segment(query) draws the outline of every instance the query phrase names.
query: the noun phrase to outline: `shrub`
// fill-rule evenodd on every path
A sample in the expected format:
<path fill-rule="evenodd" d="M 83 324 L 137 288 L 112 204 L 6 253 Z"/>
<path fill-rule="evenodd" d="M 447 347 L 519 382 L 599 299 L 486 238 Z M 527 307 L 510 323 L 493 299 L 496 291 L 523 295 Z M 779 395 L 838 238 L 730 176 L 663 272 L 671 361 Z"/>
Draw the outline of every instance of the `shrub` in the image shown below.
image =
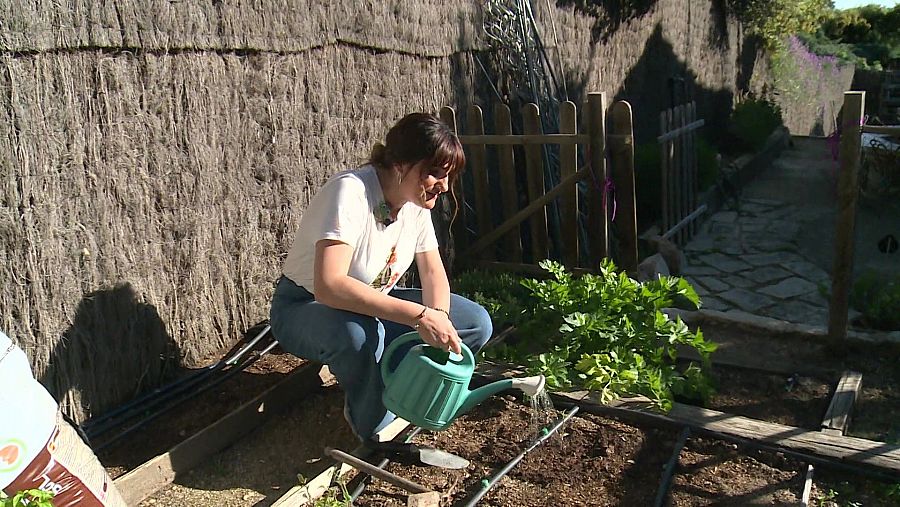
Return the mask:
<path fill-rule="evenodd" d="M 718 153 L 715 147 L 702 137 L 697 136 L 695 145 L 697 150 L 698 178 L 698 187 L 700 191 L 706 190 L 714 185 L 719 175 L 719 168 Z"/>
<path fill-rule="evenodd" d="M 521 282 L 528 294 L 516 307 L 516 336 L 486 351 L 486 355 L 526 366 L 529 372 L 545 374 L 548 387 L 557 389 L 581 386 L 598 392 L 604 403 L 624 394 L 640 394 L 649 397 L 658 408 L 668 411 L 676 395 L 703 400 L 712 390 L 704 372 L 695 364 L 680 372 L 675 365 L 678 349 L 683 347 L 695 349 L 706 364 L 716 345 L 706 341 L 700 331 L 693 332 L 679 319 L 671 320 L 661 309 L 675 306 L 680 302 L 691 308 L 699 307 L 699 296 L 683 278 L 665 277 L 640 284 L 615 268 L 610 261 L 604 259 L 599 273 L 573 276 L 558 263 L 551 261 L 540 262 L 551 277 L 545 280 L 527 279 Z"/>
<path fill-rule="evenodd" d="M 777 128 L 783 125 L 780 106 L 767 99 L 748 95 L 737 103 L 729 118 L 730 128 L 736 137 L 744 144 L 746 149 L 757 151 L 762 148 L 770 134 Z"/>
<path fill-rule="evenodd" d="M 900 276 L 886 276 L 885 274 L 869 271 L 860 276 L 854 284 L 851 294 L 851 302 L 854 307 L 863 314 L 864 324 L 870 328 L 889 331 L 900 330 L 900 281 Z"/>
<path fill-rule="evenodd" d="M 526 296 L 527 292 L 521 284 L 521 277 L 510 273 L 502 272 L 491 272 L 480 270 L 470 270 L 462 273 L 455 277 L 452 285 L 454 292 L 476 302 L 485 308 L 492 317 L 496 328 L 505 324 L 512 323 L 518 313 L 520 300 Z"/>
<path fill-rule="evenodd" d="M 655 143 L 639 144 L 635 146 L 634 159 L 637 218 L 639 230 L 645 230 L 661 218 L 661 153 L 659 145 Z"/>

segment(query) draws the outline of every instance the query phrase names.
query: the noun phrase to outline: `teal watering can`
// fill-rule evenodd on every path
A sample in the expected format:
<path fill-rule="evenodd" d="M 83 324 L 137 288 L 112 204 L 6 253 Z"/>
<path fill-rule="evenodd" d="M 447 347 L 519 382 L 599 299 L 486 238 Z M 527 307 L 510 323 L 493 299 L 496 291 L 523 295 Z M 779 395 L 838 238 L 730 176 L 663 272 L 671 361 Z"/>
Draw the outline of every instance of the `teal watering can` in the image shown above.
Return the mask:
<path fill-rule="evenodd" d="M 401 346 L 414 341 L 423 342 L 417 332 L 410 332 L 396 338 L 386 349 L 381 360 L 381 372 L 385 387 L 382 398 L 385 407 L 396 415 L 420 427 L 431 430 L 442 430 L 448 427 L 454 419 L 480 403 L 490 396 L 510 388 L 520 389 L 531 397 L 543 390 L 545 382 L 543 375 L 521 378 L 500 380 L 470 391 L 468 387 L 475 369 L 474 353 L 461 342 L 462 355 L 442 350 L 423 343 L 413 346 L 395 369 L 391 371 L 392 357 Z"/>

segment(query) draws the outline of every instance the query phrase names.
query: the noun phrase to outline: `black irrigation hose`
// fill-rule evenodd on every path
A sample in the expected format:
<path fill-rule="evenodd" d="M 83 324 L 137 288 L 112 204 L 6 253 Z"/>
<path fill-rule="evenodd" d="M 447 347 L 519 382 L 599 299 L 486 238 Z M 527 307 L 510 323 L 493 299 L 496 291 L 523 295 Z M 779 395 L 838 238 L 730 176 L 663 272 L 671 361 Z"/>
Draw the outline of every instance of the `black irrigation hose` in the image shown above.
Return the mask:
<path fill-rule="evenodd" d="M 152 407 L 170 398 L 191 386 L 198 383 L 209 375 L 235 363 L 261 340 L 270 330 L 270 326 L 266 325 L 260 333 L 239 351 L 227 359 L 222 359 L 215 363 L 207 366 L 185 377 L 174 381 L 164 386 L 159 387 L 109 412 L 85 422 L 80 426 L 87 436 L 93 438 L 98 436 L 121 423 L 121 419 L 127 420 L 135 415 L 130 413 L 148 409 L 144 405 L 148 404 Z M 119 419 L 119 421 L 109 422 L 114 419 Z"/>
<path fill-rule="evenodd" d="M 475 506 L 478 502 L 491 488 L 497 482 L 510 471 L 531 451 L 540 445 L 558 430 L 567 421 L 579 411 L 579 405 L 574 405 L 550 428 L 543 428 L 540 433 L 525 450 L 515 457 L 489 479 L 485 479 L 481 481 L 481 487 L 460 505 L 467 507 Z"/>
<path fill-rule="evenodd" d="M 242 363 L 231 368 L 223 375 L 204 385 L 197 390 L 177 399 L 172 403 L 164 407 L 158 411 L 150 414 L 125 429 L 98 446 L 94 447 L 94 451 L 98 452 L 157 418 L 176 406 L 222 383 L 251 365 L 278 345 L 278 341 L 274 341 L 257 354 L 249 358 Z"/>
<path fill-rule="evenodd" d="M 361 470 L 357 476 L 360 477 L 360 481 L 351 494 L 350 499 L 351 503 L 357 500 L 357 499 L 363 492 L 371 479 L 371 475 L 367 474 Z M 404 443 L 407 443 L 423 429 L 421 427 L 415 426 L 413 430 L 409 432 L 404 439 Z M 388 458 L 383 458 L 377 466 L 380 469 L 384 469 L 390 461 Z"/>
<path fill-rule="evenodd" d="M 691 432 L 690 427 L 685 426 L 680 433 L 671 456 L 664 469 L 658 491 L 654 503 L 654 507 L 662 507 L 668 495 L 675 469 L 677 468 L 679 456 L 689 437 Z"/>

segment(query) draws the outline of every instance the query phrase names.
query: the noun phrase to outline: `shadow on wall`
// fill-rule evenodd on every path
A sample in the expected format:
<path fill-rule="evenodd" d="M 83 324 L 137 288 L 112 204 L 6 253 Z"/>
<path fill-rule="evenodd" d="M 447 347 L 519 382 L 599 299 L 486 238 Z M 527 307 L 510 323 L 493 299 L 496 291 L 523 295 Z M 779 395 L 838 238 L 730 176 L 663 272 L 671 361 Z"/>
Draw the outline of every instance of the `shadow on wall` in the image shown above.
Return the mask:
<path fill-rule="evenodd" d="M 178 346 L 169 334 L 155 307 L 143 301 L 127 281 L 110 289 L 102 289 L 86 294 L 78 306 L 71 325 L 64 333 L 51 353 L 48 367 L 39 381 L 54 395 L 68 415 L 79 421 L 98 415 L 173 376 L 180 356 Z"/>
<path fill-rule="evenodd" d="M 721 137 L 727 132 L 727 122 L 734 95 L 731 89 L 712 89 L 696 85 L 696 74 L 676 54 L 672 45 L 663 35 L 661 23 L 657 25 L 648 39 L 640 58 L 627 74 L 622 87 L 615 93 L 614 100 L 627 100 L 633 107 L 635 136 L 638 143 L 652 142 L 660 133 L 659 113 L 671 107 L 692 100 L 697 104 L 698 117 L 707 121 L 702 133 L 715 143 L 728 142 Z"/>
<path fill-rule="evenodd" d="M 594 43 L 598 42 L 605 43 L 624 24 L 633 19 L 641 17 L 651 10 L 658 0 L 557 0 L 556 5 L 562 8 L 574 7 L 577 12 L 596 18 L 591 30 L 591 38 Z"/>

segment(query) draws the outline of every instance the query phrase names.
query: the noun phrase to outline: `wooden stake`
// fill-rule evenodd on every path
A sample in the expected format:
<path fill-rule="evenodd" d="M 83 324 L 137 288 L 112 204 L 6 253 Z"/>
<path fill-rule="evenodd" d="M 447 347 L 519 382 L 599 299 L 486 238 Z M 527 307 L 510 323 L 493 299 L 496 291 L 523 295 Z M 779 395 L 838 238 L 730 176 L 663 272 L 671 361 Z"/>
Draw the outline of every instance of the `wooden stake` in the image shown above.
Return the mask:
<path fill-rule="evenodd" d="M 858 179 L 861 145 L 860 133 L 865 97 L 865 92 L 844 92 L 843 119 L 840 144 L 840 165 L 838 183 L 838 203 L 835 233 L 835 248 L 832 275 L 832 292 L 829 310 L 828 335 L 834 341 L 844 340 L 847 335 L 849 296 L 852 280 L 855 222 L 858 192 Z"/>

